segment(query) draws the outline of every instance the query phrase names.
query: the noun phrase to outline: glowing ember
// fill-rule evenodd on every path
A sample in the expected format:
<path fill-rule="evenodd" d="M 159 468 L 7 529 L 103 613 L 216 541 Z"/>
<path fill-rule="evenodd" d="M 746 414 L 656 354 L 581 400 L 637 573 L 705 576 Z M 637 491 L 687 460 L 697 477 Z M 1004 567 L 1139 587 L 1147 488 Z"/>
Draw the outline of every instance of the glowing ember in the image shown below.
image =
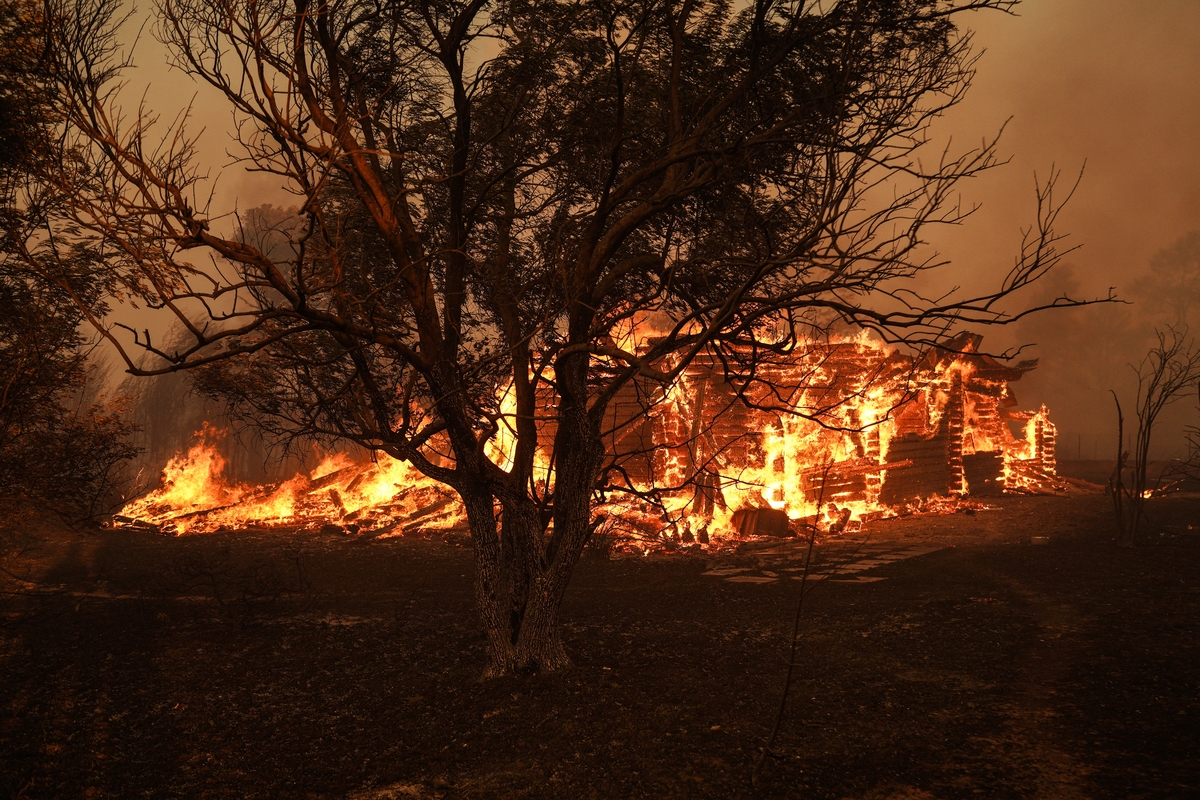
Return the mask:
<path fill-rule="evenodd" d="M 597 507 L 598 527 L 608 535 L 650 542 L 714 546 L 737 537 L 792 534 L 812 524 L 827 536 L 853 530 L 866 519 L 912 513 L 943 513 L 963 508 L 965 495 L 1010 492 L 1052 493 L 1063 489 L 1056 476 L 1055 429 L 1044 406 L 1037 412 L 1017 412 L 1008 385 L 1034 366 L 1034 361 L 1010 367 L 977 353 L 979 336 L 964 334 L 916 361 L 863 336 L 813 345 L 756 365 L 753 377 L 728 376 L 717 358 L 699 356 L 669 388 L 632 383 L 611 404 L 607 434 L 610 452 L 628 478 Z M 148 525 L 179 534 L 248 527 L 318 528 L 335 524 L 339 530 L 387 535 L 466 527 L 458 496 L 405 464 L 380 454 L 374 461 L 356 461 L 343 454 L 331 454 L 314 470 L 273 486 L 230 485 L 224 478 L 217 432 L 207 426 L 197 434 L 197 444 L 165 466 L 161 488 L 125 506 L 115 524 Z M 515 442 L 515 396 L 508 388 L 499 395 L 500 428 L 485 452 L 497 465 L 507 469 Z M 535 479 L 543 488 L 554 483 L 549 453 L 538 451 Z M 552 440 L 553 400 L 548 394 L 537 423 L 544 441 Z M 621 338 L 631 349 L 644 347 L 647 339 L 626 334 Z M 1009 423 L 1024 426 L 1017 437 Z"/>

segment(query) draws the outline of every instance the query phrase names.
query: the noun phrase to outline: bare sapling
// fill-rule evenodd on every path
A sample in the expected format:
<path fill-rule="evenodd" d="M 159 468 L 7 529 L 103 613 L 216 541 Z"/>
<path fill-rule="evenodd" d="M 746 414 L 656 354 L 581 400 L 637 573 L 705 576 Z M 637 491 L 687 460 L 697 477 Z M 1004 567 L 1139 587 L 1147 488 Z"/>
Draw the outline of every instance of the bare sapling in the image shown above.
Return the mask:
<path fill-rule="evenodd" d="M 1111 483 L 1118 528 L 1118 546 L 1131 547 L 1137 542 L 1140 529 L 1145 519 L 1145 506 L 1152 493 L 1149 478 L 1149 461 L 1153 430 L 1163 409 L 1184 397 L 1200 383 L 1200 349 L 1184 330 L 1168 327 L 1166 331 L 1155 330 L 1158 343 L 1138 365 L 1131 365 L 1138 379 L 1136 402 L 1137 423 L 1131 453 L 1124 449 L 1124 419 L 1119 401 L 1114 393 L 1118 416 L 1118 446 L 1117 463 Z M 1129 485 L 1125 485 L 1125 469 L 1129 470 Z"/>

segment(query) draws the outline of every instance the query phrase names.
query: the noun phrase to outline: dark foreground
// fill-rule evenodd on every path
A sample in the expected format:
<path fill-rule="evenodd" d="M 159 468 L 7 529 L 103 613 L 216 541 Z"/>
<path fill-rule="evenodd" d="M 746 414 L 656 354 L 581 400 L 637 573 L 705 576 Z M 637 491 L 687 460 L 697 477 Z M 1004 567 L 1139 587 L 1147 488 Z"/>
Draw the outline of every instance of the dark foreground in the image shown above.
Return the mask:
<path fill-rule="evenodd" d="M 748 797 L 750 773 L 778 704 L 797 589 L 795 555 L 754 552 L 712 563 L 693 557 L 583 562 L 564 608 L 569 649 L 578 666 L 564 675 L 478 682 L 484 652 L 470 597 L 471 552 L 458 543 L 250 534 L 170 539 L 127 531 L 92 534 L 40 534 L 7 566 L 30 570 L 39 586 L 9 582 L 0 637 L 0 795 L 27 798 L 122 797 L 403 798 Z M 822 798 L 1184 797 L 1200 793 L 1200 496 L 1161 500 L 1157 517 L 1167 531 L 1132 551 L 1114 548 L 1104 497 L 1001 498 L 995 511 L 878 523 L 869 531 L 868 552 L 929 542 L 954 546 L 861 571 L 852 582 L 821 581 L 806 602 L 794 699 L 760 784 L 760 796 Z M 703 571 L 738 567 L 745 578 L 775 572 L 776 583 L 731 582 Z M 825 559 L 863 543 L 819 547 Z M 1049 535 L 1049 545 L 1030 546 L 1034 535 Z"/>

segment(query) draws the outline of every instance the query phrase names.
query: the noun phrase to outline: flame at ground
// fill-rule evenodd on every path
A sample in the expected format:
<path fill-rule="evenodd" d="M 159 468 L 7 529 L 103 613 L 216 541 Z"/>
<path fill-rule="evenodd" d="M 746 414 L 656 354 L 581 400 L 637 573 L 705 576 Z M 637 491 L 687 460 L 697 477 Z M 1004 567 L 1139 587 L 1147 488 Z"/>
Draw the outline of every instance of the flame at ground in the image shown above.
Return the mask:
<path fill-rule="evenodd" d="M 375 531 L 384 535 L 396 531 L 404 533 L 414 524 L 429 529 L 454 528 L 465 518 L 452 491 L 420 474 L 409 464 L 379 453 L 375 459 L 356 461 L 341 453 L 326 457 L 316 468 L 273 486 L 230 485 L 223 476 L 225 461 L 219 451 L 219 432 L 207 426 L 196 434 L 197 443 L 184 455 L 172 459 L 164 469 L 160 488 L 126 505 L 115 520 L 141 523 L 178 534 L 253 527 L 317 527 L 333 524 L 348 532 Z"/>
<path fill-rule="evenodd" d="M 163 469 L 161 488 L 129 504 L 122 510 L 123 514 L 145 520 L 211 510 L 238 502 L 244 494 L 243 487 L 231 487 L 222 479 L 226 462 L 212 442 L 219 434 L 207 425 L 196 434 L 197 443 L 185 454 L 172 458 Z"/>
<path fill-rule="evenodd" d="M 781 535 L 814 528 L 827 534 L 851 530 L 863 520 L 907 512 L 954 510 L 966 493 L 980 490 L 978 464 L 993 471 L 984 480 L 1005 491 L 1038 492 L 1062 490 L 1055 478 L 1055 429 L 1044 406 L 1036 413 L 1012 411 L 1007 383 L 1023 373 L 973 353 L 977 338 L 954 350 L 916 362 L 862 336 L 813 346 L 767 368 L 766 390 L 747 384 L 735 392 L 711 364 L 698 360 L 653 402 L 613 412 L 613 457 L 625 457 L 629 484 L 596 506 L 597 530 L 646 542 L 710 545 L 743 536 Z M 206 426 L 188 452 L 172 459 L 163 470 L 162 487 L 124 506 L 115 523 L 183 534 L 252 527 L 323 528 L 383 535 L 466 529 L 464 512 L 456 493 L 388 455 L 356 460 L 342 453 L 327 456 L 315 469 L 269 487 L 227 482 L 218 431 Z M 515 439 L 516 400 L 511 386 L 498 393 L 499 425 L 485 452 L 502 470 L 510 468 Z M 553 461 L 547 451 L 536 452 L 534 479 L 541 492 L 553 486 Z M 545 398 L 546 415 L 536 418 L 540 439 L 552 441 L 553 399 Z M 1008 423 L 1024 423 L 1023 435 L 1015 437 Z M 626 452 L 626 439 L 643 443 Z M 732 398 L 750 398 L 749 407 Z"/>

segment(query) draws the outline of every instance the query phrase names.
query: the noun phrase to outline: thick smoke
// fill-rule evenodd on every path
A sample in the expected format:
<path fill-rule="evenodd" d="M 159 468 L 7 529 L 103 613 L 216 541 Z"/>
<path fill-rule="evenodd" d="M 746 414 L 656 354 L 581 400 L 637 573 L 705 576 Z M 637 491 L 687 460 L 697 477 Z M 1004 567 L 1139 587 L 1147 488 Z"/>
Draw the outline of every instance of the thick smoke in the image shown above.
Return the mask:
<path fill-rule="evenodd" d="M 1081 245 L 1044 284 L 1029 291 L 1028 301 L 1046 300 L 1065 293 L 1075 297 L 1103 297 L 1111 286 L 1128 305 L 1108 305 L 1050 313 L 988 335 L 988 345 L 1032 345 L 1021 357 L 1040 357 L 1041 367 L 1015 387 L 1023 408 L 1046 402 L 1060 430 L 1060 458 L 1113 458 L 1116 448 L 1116 413 L 1110 389 L 1117 391 L 1128 416 L 1133 404 L 1133 374 L 1127 365 L 1141 359 L 1154 342 L 1154 328 L 1191 322 L 1193 334 L 1200 334 L 1200 185 L 1200 103 L 1195 102 L 1200 69 L 1200 14 L 1191 0 L 1133 3 L 1116 0 L 1029 0 L 1018 7 L 1019 17 L 980 12 L 971 22 L 982 55 L 975 84 L 965 103 L 946 119 L 939 132 L 960 146 L 980 140 L 1008 121 L 999 148 L 1012 162 L 964 188 L 964 200 L 983 206 L 973 219 L 933 243 L 954 261 L 964 286 L 998 280 L 1010 265 L 1020 239 L 1020 228 L 1034 220 L 1033 181 L 1056 167 L 1063 171 L 1060 188 L 1069 186 L 1083 167 L 1081 183 L 1061 217 L 1059 231 L 1070 233 L 1068 244 Z M 1156 438 L 1156 458 L 1182 453 L 1182 426 L 1200 421 L 1195 394 L 1170 409 Z"/>

